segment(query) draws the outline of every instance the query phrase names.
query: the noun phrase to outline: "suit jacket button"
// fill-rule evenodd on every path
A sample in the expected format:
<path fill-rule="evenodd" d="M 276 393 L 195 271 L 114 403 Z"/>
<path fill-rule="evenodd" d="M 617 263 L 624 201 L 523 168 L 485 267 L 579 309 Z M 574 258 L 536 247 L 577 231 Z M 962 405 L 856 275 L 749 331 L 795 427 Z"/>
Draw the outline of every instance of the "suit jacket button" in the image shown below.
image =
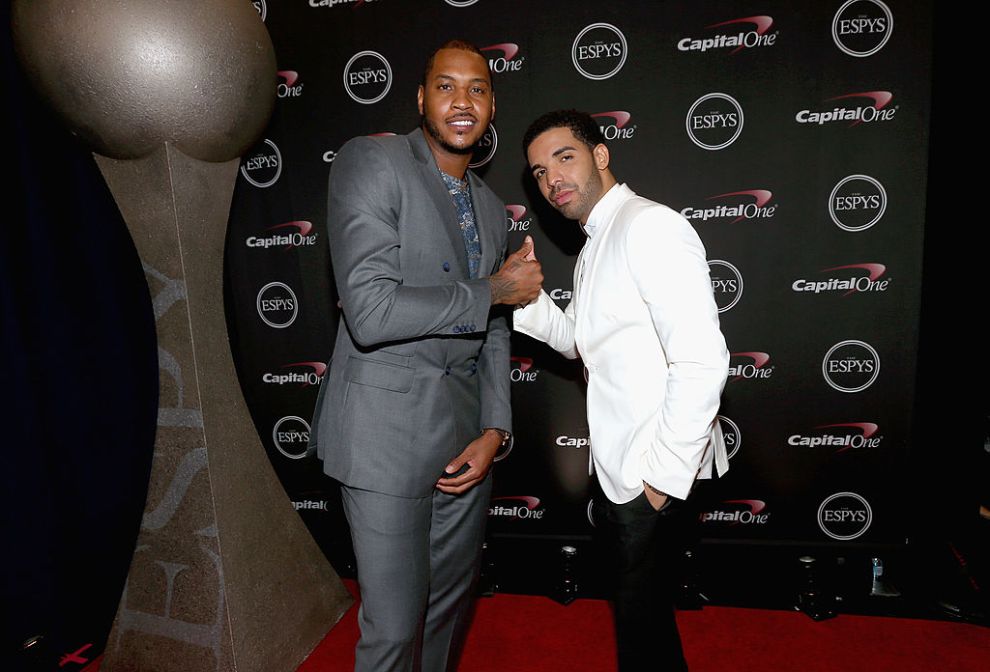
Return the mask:
<path fill-rule="evenodd" d="M 450 266 L 449 262 L 444 261 L 442 267 L 444 271 L 445 272 L 449 272 L 450 268 Z"/>
<path fill-rule="evenodd" d="M 445 370 L 444 375 L 449 376 L 451 373 L 451 369 L 449 366 L 445 368 Z"/>

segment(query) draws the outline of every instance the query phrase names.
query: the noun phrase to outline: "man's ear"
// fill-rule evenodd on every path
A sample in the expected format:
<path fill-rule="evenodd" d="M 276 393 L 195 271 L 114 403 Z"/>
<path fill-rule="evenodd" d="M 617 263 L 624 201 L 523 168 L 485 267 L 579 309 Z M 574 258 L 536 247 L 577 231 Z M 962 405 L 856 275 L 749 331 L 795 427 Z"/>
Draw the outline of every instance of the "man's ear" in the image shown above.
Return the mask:
<path fill-rule="evenodd" d="M 496 107 L 495 104 L 495 95 L 493 91 L 492 96 L 492 108 L 491 119 L 494 120 L 495 118 Z"/>
<path fill-rule="evenodd" d="M 419 114 L 422 116 L 424 113 L 424 96 L 425 92 L 424 87 L 421 83 L 418 88 L 417 95 L 417 102 Z"/>
<path fill-rule="evenodd" d="M 610 158 L 609 150 L 606 145 L 600 143 L 593 148 L 592 152 L 594 157 L 596 167 L 600 172 L 608 169 Z"/>

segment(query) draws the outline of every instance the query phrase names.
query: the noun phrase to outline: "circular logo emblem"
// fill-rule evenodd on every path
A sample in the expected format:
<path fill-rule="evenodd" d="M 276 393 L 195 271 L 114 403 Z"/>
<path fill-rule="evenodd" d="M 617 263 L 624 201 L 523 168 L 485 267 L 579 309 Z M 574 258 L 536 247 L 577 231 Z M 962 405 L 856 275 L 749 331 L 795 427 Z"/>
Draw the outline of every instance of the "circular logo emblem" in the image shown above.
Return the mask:
<path fill-rule="evenodd" d="M 242 176 L 251 184 L 256 187 L 265 188 L 272 186 L 279 179 L 282 167 L 282 159 L 279 149 L 273 141 L 266 139 L 257 147 L 243 158 L 240 169 Z"/>
<path fill-rule="evenodd" d="M 475 4 L 479 0 L 445 0 L 446 3 L 454 7 L 466 7 Z"/>
<path fill-rule="evenodd" d="M 721 415 L 717 415 L 717 420 L 720 422 L 727 452 L 728 459 L 732 459 L 738 452 L 741 446 L 742 439 L 740 430 L 737 424 L 726 416 Z"/>
<path fill-rule="evenodd" d="M 306 456 L 310 434 L 310 426 L 304 419 L 297 416 L 286 416 L 277 421 L 273 428 L 272 435 L 275 447 L 281 454 L 290 459 L 300 459 Z"/>
<path fill-rule="evenodd" d="M 267 12 L 266 4 L 265 0 L 253 0 L 253 5 L 260 17 L 263 22 L 266 20 Z"/>
<path fill-rule="evenodd" d="M 697 99 L 692 105 L 686 117 L 686 129 L 691 140 L 698 146 L 707 150 L 720 150 L 732 144 L 740 135 L 744 122 L 744 115 L 740 104 L 731 96 L 721 93 L 710 93 Z"/>
<path fill-rule="evenodd" d="M 857 232 L 869 229 L 881 219 L 885 211 L 887 203 L 887 195 L 883 186 L 877 179 L 864 175 L 850 175 L 839 181 L 831 192 L 828 205 L 831 218 L 838 227 L 846 231 Z"/>
<path fill-rule="evenodd" d="M 498 137 L 496 130 L 493 124 L 489 125 L 485 132 L 473 149 L 472 158 L 469 164 L 469 168 L 475 169 L 484 165 L 491 161 L 494 156 L 497 149 Z"/>
<path fill-rule="evenodd" d="M 872 522 L 872 509 L 864 497 L 852 492 L 840 492 L 827 497 L 821 504 L 818 510 L 818 524 L 822 531 L 831 538 L 842 541 L 852 540 L 864 534 L 869 528 Z"/>
<path fill-rule="evenodd" d="M 594 517 L 594 513 L 593 509 L 594 499 L 589 499 L 587 506 L 586 513 L 589 524 L 593 527 L 597 527 L 596 522 Z"/>
<path fill-rule="evenodd" d="M 713 293 L 719 313 L 726 312 L 735 306 L 741 298 L 743 291 L 743 281 L 740 271 L 732 264 L 723 260 L 711 260 L 709 263 L 711 284 Z"/>
<path fill-rule="evenodd" d="M 856 57 L 867 57 L 881 50 L 889 40 L 893 29 L 893 15 L 888 6 L 880 0 L 848 0 L 837 10 L 832 23 L 832 37 L 837 47 L 846 54 Z"/>
<path fill-rule="evenodd" d="M 822 370 L 825 381 L 834 389 L 847 393 L 855 393 L 866 389 L 876 380 L 880 369 L 880 359 L 876 350 L 867 343 L 857 340 L 847 340 L 836 344 L 829 349 L 822 362 Z"/>
<path fill-rule="evenodd" d="M 507 458 L 512 449 L 514 445 L 514 434 L 510 434 L 509 441 L 504 447 L 500 446 L 496 453 L 493 461 L 498 462 Z"/>
<path fill-rule="evenodd" d="M 610 23 L 595 23 L 587 26 L 578 33 L 572 45 L 572 62 L 579 73 L 585 77 L 594 80 L 602 80 L 610 78 L 619 72 L 626 61 L 628 50 L 626 39 L 621 31 Z"/>
<path fill-rule="evenodd" d="M 256 305 L 258 313 L 263 322 L 272 328 L 285 328 L 291 325 L 297 317 L 298 311 L 298 301 L 292 289 L 286 284 L 279 282 L 271 282 L 261 288 L 257 296 Z"/>
<path fill-rule="evenodd" d="M 389 91 L 392 83 L 392 71 L 389 63 L 382 55 L 374 51 L 367 50 L 356 53 L 348 60 L 343 72 L 344 87 L 349 96 L 355 101 L 362 104 L 373 104 L 383 99 Z"/>

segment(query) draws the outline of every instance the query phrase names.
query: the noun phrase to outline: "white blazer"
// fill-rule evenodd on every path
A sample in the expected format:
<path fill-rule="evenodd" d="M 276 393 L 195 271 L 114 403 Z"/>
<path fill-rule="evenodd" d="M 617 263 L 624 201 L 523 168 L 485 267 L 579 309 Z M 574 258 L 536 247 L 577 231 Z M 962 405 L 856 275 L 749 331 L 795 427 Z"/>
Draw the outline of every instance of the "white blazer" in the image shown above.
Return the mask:
<path fill-rule="evenodd" d="M 514 329 L 545 342 L 569 358 L 583 357 L 588 380 L 587 409 L 593 462 L 605 495 L 615 503 L 626 503 L 643 492 L 643 481 L 676 498 L 686 499 L 696 478 L 710 478 L 713 459 L 720 475 L 729 469 L 723 439 L 716 417 L 730 359 L 720 328 L 703 244 L 690 224 L 672 209 L 638 196 L 622 183 L 609 190 L 594 207 L 584 228 L 588 237 L 575 266 L 573 299 L 563 312 L 544 291 L 535 302 L 514 312 Z"/>

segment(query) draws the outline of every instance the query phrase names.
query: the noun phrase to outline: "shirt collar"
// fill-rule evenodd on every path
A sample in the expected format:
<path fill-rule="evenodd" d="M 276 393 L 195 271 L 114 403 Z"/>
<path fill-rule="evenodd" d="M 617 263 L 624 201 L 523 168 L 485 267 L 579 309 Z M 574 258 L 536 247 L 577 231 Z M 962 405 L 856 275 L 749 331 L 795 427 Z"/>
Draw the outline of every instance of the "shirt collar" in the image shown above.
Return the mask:
<path fill-rule="evenodd" d="M 636 194 L 624 184 L 617 183 L 606 192 L 594 206 L 583 228 L 586 235 L 590 238 L 594 237 L 595 233 L 609 223 L 622 203 Z"/>

